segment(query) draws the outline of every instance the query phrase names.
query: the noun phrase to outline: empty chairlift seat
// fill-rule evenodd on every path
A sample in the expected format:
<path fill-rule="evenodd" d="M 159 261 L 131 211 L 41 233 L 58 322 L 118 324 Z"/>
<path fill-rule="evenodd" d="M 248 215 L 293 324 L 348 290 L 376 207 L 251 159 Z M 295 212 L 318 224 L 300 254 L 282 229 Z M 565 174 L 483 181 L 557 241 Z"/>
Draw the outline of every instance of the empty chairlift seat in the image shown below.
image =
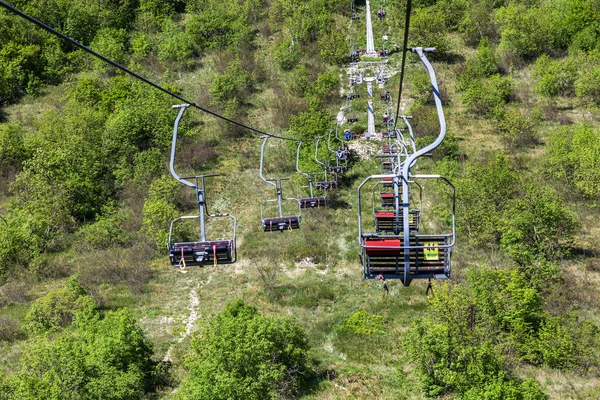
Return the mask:
<path fill-rule="evenodd" d="M 345 165 L 338 165 L 336 166 L 331 166 L 329 167 L 329 171 L 332 173 L 342 173 L 346 172 L 347 168 Z"/>
<path fill-rule="evenodd" d="M 314 186 L 318 189 L 324 190 L 322 189 L 335 189 L 337 186 L 337 182 L 335 181 L 323 181 L 321 182 L 316 182 Z"/>
<path fill-rule="evenodd" d="M 300 198 L 298 201 L 301 208 L 316 208 L 326 206 L 326 198 L 324 197 L 317 197 L 313 198 Z"/>
<path fill-rule="evenodd" d="M 379 211 L 375 211 L 375 227 L 377 233 L 388 232 L 396 232 L 396 211 L 385 211 L 381 210 Z M 409 210 L 409 230 L 413 232 L 418 230 L 419 216 L 419 210 Z M 403 232 L 403 214 L 401 209 L 398 218 L 398 232 Z"/>
<path fill-rule="evenodd" d="M 395 203 L 394 194 L 393 192 L 384 192 L 380 194 L 381 207 L 395 207 Z M 400 198 L 402 197 L 400 194 Z"/>
<path fill-rule="evenodd" d="M 393 168 L 393 163 L 390 161 L 383 161 L 382 164 L 382 172 L 386 173 L 387 172 L 391 172 Z M 387 180 L 388 178 L 384 178 L 384 181 Z M 392 178 L 389 178 L 390 181 L 391 181 Z"/>
<path fill-rule="evenodd" d="M 173 266 L 198 266 L 205 265 L 226 264 L 232 262 L 232 250 L 234 246 L 232 240 L 221 240 L 217 241 L 193 242 L 172 243 L 169 250 L 169 255 L 170 261 Z"/>
<path fill-rule="evenodd" d="M 410 278 L 427 278 L 432 277 L 449 278 L 450 268 L 451 250 L 442 246 L 448 245 L 450 237 L 445 235 L 440 236 L 432 235 L 410 235 L 410 245 L 423 248 L 411 248 L 409 253 L 410 273 Z M 398 279 L 403 279 L 404 273 L 404 259 L 406 248 L 401 245 L 403 240 L 399 238 L 369 237 L 365 239 L 362 252 L 365 278 L 372 279 L 377 278 L 381 273 L 385 278 Z"/>
<path fill-rule="evenodd" d="M 283 216 L 285 217 L 266 218 L 262 220 L 263 228 L 265 232 L 269 232 L 278 230 L 279 231 L 298 229 L 300 228 L 300 216 Z"/>

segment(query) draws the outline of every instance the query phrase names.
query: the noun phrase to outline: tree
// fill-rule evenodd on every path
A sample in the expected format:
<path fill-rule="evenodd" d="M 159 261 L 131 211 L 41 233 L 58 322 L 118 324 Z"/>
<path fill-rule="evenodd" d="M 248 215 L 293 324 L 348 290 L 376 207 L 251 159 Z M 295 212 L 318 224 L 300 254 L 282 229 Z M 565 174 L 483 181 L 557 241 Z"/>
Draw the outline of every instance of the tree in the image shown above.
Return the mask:
<path fill-rule="evenodd" d="M 14 398 L 21 399 L 41 398 L 54 400 L 65 399 L 139 399 L 145 392 L 152 375 L 153 365 L 150 358 L 152 349 L 142 330 L 127 310 L 123 309 L 116 311 L 109 311 L 102 320 L 97 314 L 78 320 L 73 327 L 56 337 L 39 336 L 27 342 L 19 362 L 18 371 L 7 381 L 14 393 Z"/>
<path fill-rule="evenodd" d="M 539 187 L 533 184 L 527 184 L 519 195 L 508 203 L 501 220 L 500 229 L 502 236 L 500 241 L 501 245 L 517 263 L 522 264 L 532 263 L 536 259 L 556 260 L 565 255 L 565 245 L 575 232 L 578 224 L 576 214 L 568 208 L 555 191 L 548 187 Z"/>
<path fill-rule="evenodd" d="M 503 211 L 514 194 L 514 187 L 513 183 L 516 179 L 516 174 L 510 168 L 504 155 L 500 153 L 486 165 L 471 163 L 467 164 L 464 176 L 456 182 L 457 192 L 457 226 L 459 230 L 467 235 L 474 244 L 489 249 L 495 249 L 500 241 L 499 223 Z"/>
<path fill-rule="evenodd" d="M 503 343 L 507 334 L 532 332 L 541 310 L 541 302 L 534 290 L 526 288 L 521 277 L 517 273 L 471 268 L 467 274 L 468 285 L 445 285 L 431 302 L 430 311 L 424 319 L 415 323 L 412 330 L 406 335 L 404 343 L 408 351 L 410 362 L 414 363 L 426 395 L 433 397 L 451 393 L 465 399 L 498 398 L 523 399 L 547 399 L 538 382 L 531 380 L 521 380 L 512 375 L 501 349 L 509 343 Z M 524 341 L 516 342 L 524 346 Z"/>
<path fill-rule="evenodd" d="M 307 362 L 308 343 L 305 333 L 291 319 L 262 316 L 255 307 L 247 305 L 239 300 L 227 306 L 220 314 L 213 317 L 208 324 L 199 334 L 194 336 L 191 342 L 191 351 L 184 363 L 190 375 L 182 383 L 178 398 L 183 399 L 209 400 L 232 399 L 273 399 L 291 396 L 297 393 L 308 373 Z"/>
<path fill-rule="evenodd" d="M 94 300 L 87 294 L 87 290 L 78 282 L 77 276 L 73 276 L 68 280 L 66 288 L 53 291 L 49 293 L 45 296 L 36 300 L 32 305 L 25 318 L 27 331 L 33 334 L 38 334 L 50 331 L 57 331 L 70 325 L 75 317 L 81 314 L 87 318 L 94 314 L 97 306 Z"/>

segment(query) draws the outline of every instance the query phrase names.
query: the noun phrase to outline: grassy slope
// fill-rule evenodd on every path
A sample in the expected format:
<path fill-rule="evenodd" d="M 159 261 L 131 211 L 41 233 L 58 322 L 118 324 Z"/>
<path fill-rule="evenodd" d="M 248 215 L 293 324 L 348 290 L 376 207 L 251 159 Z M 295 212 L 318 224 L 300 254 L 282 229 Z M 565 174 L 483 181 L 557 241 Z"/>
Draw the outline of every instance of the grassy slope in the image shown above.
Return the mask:
<path fill-rule="evenodd" d="M 261 233 L 257 205 L 274 194 L 258 178 L 258 140 L 242 139 L 234 143 L 222 143 L 218 149 L 220 160 L 215 170 L 228 176 L 211 190 L 210 199 L 218 210 L 233 212 L 239 219 L 239 262 L 233 265 L 189 269 L 185 271 L 173 270 L 164 256 L 152 263 L 153 277 L 145 294 L 133 295 L 124 287 L 106 287 L 101 294 L 106 300 L 106 307 L 126 306 L 131 308 L 154 344 L 156 358 L 163 358 L 169 349 L 175 368 L 175 375 L 181 377 L 184 373 L 180 362 L 185 354 L 189 337 L 186 330 L 203 324 L 209 316 L 220 311 L 227 302 L 240 297 L 257 306 L 268 315 L 289 315 L 306 329 L 322 379 L 305 398 L 310 399 L 379 398 L 383 399 L 422 398 L 416 378 L 404 360 L 405 355 L 401 344 L 402 333 L 427 312 L 424 282 L 415 282 L 407 289 L 395 282 L 390 283 L 390 297 L 384 297 L 378 282 L 362 281 L 356 239 L 356 185 L 376 164 L 360 165 L 351 171 L 339 198 L 340 208 L 306 211 L 301 232 Z M 475 160 L 482 153 L 503 149 L 489 121 L 474 119 L 465 115 L 452 83 L 453 65 L 437 64 L 437 73 L 448 92 L 449 100 L 446 112 L 449 128 L 461 141 L 461 150 Z M 600 388 L 600 380 L 545 369 L 523 368 L 518 371 L 523 375 L 538 378 L 554 399 L 593 398 Z M 582 311 L 598 324 L 597 299 L 600 276 L 597 272 L 598 258 L 565 261 L 562 265 L 567 281 L 581 290 Z M 337 343 L 336 331 L 346 318 L 361 309 L 384 316 L 386 334 L 375 342 Z M 63 90 L 50 87 L 42 98 L 26 99 L 20 104 L 6 108 L 8 119 L 34 129 L 36 116 L 60 103 Z M 485 254 L 465 246 L 460 241 L 455 254 L 454 273 L 459 282 L 464 268 L 471 263 L 485 263 L 493 267 L 501 267 L 507 264 L 501 256 Z M 215 60 L 207 59 L 203 70 L 176 76 L 173 83 L 185 88 L 184 95 L 205 91 L 212 74 Z M 252 123 L 269 129 L 275 95 L 270 91 L 268 78 L 263 89 L 251 99 L 257 111 L 252 114 Z M 600 233 L 595 216 L 580 208 L 582 223 L 577 242 L 581 247 L 590 249 L 599 242 Z M 3 363 L 9 371 L 19 353 L 19 341 L 12 345 L 0 343 Z M 527 68 L 516 74 L 518 93 L 523 99 L 534 85 Z M 61 285 L 58 279 L 35 284 L 28 292 L 30 301 Z M 27 302 L 1 309 L 1 314 L 22 317 L 27 309 Z M 257 271 L 257 266 L 273 271 L 273 281 L 266 284 Z M 203 133 L 208 136 L 220 134 L 218 126 L 210 122 Z M 543 145 L 520 157 L 536 157 L 543 150 Z M 267 62 L 267 74 L 278 74 L 276 67 Z M 568 110 L 573 119 L 581 118 L 583 111 Z M 542 123 L 539 129 L 543 135 L 553 123 Z M 366 98 L 366 89 L 361 87 L 361 101 Z M 196 323 L 189 319 L 194 310 Z"/>

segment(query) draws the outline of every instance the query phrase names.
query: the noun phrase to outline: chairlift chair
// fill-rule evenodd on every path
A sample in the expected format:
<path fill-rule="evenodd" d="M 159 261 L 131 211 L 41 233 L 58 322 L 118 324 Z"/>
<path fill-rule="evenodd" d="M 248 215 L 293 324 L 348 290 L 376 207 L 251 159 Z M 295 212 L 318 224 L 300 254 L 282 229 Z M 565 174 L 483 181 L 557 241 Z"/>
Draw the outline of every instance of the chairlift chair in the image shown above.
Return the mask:
<path fill-rule="evenodd" d="M 400 172 L 391 176 L 396 177 L 398 184 L 394 188 L 394 210 L 402 211 L 402 231 L 396 234 L 364 233 L 362 226 L 361 203 L 361 189 L 370 179 L 379 181 L 391 175 L 374 175 L 366 178 L 358 187 L 358 238 L 361 249 L 361 262 L 363 269 L 363 276 L 367 279 L 375 279 L 381 276 L 387 279 L 400 279 L 404 285 L 408 286 L 413 279 L 449 278 L 451 273 L 451 257 L 456 238 L 455 219 L 455 189 L 449 180 L 439 175 L 410 175 L 410 169 L 419 157 L 426 154 L 434 149 L 443 141 L 446 131 L 446 124 L 434 70 L 424 54 L 436 49 L 412 48 L 408 50 L 415 52 L 428 70 L 433 90 L 436 107 L 440 124 L 440 134 L 432 143 L 409 155 L 402 165 Z M 420 234 L 410 230 L 410 218 L 409 179 L 413 180 L 424 179 L 435 179 L 440 180 L 447 184 L 452 190 L 452 221 L 451 232 L 439 234 Z M 395 217 L 399 219 L 401 214 L 397 213 Z M 400 183 L 402 188 L 402 196 L 399 189 Z"/>
<path fill-rule="evenodd" d="M 331 181 L 328 178 L 329 172 L 326 163 L 318 159 L 318 152 L 319 144 L 321 137 L 316 140 L 315 148 L 315 152 L 314 157 L 316 162 L 320 164 L 323 168 L 324 174 L 324 181 L 318 181 L 315 183 L 315 187 L 322 190 L 326 191 L 327 190 L 331 190 L 337 188 L 337 174 L 334 172 L 335 180 Z"/>
<path fill-rule="evenodd" d="M 335 132 L 335 137 L 341 144 L 336 150 L 332 150 L 330 142 L 331 138 L 331 130 L 328 134 L 328 138 L 327 145 L 329 151 L 335 155 L 335 165 L 329 165 L 329 172 L 337 174 L 341 173 L 345 173 L 347 170 L 348 154 L 348 150 L 346 149 L 346 145 L 341 138 L 339 138 L 337 134 L 339 126 L 340 125 L 336 125 Z"/>
<path fill-rule="evenodd" d="M 288 178 L 272 178 L 268 179 L 264 177 L 263 172 L 264 157 L 265 147 L 269 137 L 265 135 L 263 137 L 263 142 L 261 148 L 260 168 L 259 169 L 260 178 L 266 183 L 275 187 L 277 198 L 263 201 L 260 206 L 260 217 L 262 222 L 263 230 L 266 232 L 291 230 L 300 228 L 301 216 L 301 207 L 297 198 L 284 198 L 282 194 L 282 182 L 290 179 Z M 283 201 L 294 201 L 298 206 L 298 213 L 295 215 L 283 216 Z M 264 217 L 264 206 L 269 203 L 276 203 L 278 210 L 278 216 L 274 217 Z"/>
<path fill-rule="evenodd" d="M 393 210 L 389 210 L 390 207 L 395 207 L 396 202 L 394 196 L 399 191 L 395 190 L 398 185 L 398 176 L 390 175 L 383 178 L 374 185 L 372 189 L 372 209 L 375 225 L 375 233 L 390 233 L 399 234 L 403 228 L 403 216 L 399 209 L 395 208 Z M 409 229 L 412 231 L 418 231 L 420 217 L 422 210 L 422 187 L 418 182 L 412 181 L 409 184 L 418 186 L 419 190 L 419 208 L 414 208 L 409 210 Z M 380 184 L 385 188 L 394 188 L 394 192 L 380 191 L 380 195 L 387 194 L 391 195 L 386 198 L 392 200 L 390 204 L 382 202 L 382 207 L 388 208 L 384 210 L 376 209 L 375 190 Z M 399 202 L 402 202 L 402 196 L 400 196 Z"/>
<path fill-rule="evenodd" d="M 237 219 L 232 215 L 225 213 L 209 214 L 205 191 L 205 178 L 219 176 L 218 174 L 212 174 L 189 177 L 181 177 L 175 172 L 174 165 L 179 122 L 189 104 L 172 106 L 180 109 L 174 125 L 170 162 L 170 171 L 174 178 L 183 184 L 191 187 L 195 190 L 199 212 L 198 215 L 181 216 L 171 222 L 167 246 L 171 265 L 181 267 L 207 265 L 227 264 L 236 262 L 236 237 Z M 207 240 L 205 221 L 205 216 L 213 218 L 228 218 L 232 220 L 233 226 L 233 239 Z M 174 241 L 174 230 L 177 223 L 184 220 L 199 220 L 200 240 L 180 242 Z M 195 179 L 194 184 L 187 179 Z"/>
<path fill-rule="evenodd" d="M 348 106 L 347 109 L 348 110 L 350 115 L 346 118 L 346 122 L 349 123 L 354 123 L 358 122 L 358 118 L 355 117 L 352 107 Z"/>
<path fill-rule="evenodd" d="M 301 209 L 312 208 L 317 208 L 322 207 L 327 205 L 326 198 L 324 197 L 315 197 L 313 193 L 313 182 L 312 177 L 310 174 L 303 172 L 299 169 L 299 163 L 300 149 L 303 141 L 298 141 L 297 153 L 296 164 L 296 170 L 301 174 L 307 177 L 310 197 L 306 198 L 298 198 L 298 202 Z"/>

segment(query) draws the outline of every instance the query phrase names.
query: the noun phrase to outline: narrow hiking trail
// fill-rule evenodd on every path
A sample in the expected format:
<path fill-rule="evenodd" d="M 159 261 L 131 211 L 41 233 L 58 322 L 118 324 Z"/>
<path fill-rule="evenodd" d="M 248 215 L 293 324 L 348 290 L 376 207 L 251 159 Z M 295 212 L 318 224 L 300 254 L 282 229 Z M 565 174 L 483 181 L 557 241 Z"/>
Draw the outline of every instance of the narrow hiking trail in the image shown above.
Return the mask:
<path fill-rule="evenodd" d="M 184 340 L 191 335 L 194 330 L 196 322 L 203 316 L 198 313 L 197 309 L 200 304 L 200 300 L 197 292 L 203 287 L 209 285 L 212 280 L 212 275 L 209 275 L 205 282 L 201 281 L 190 290 L 189 295 L 189 307 L 188 305 L 189 314 L 187 318 L 183 321 L 185 325 L 185 330 L 177 340 L 177 342 L 171 345 L 163 358 L 163 361 L 171 361 L 171 352 L 175 344 L 181 343 Z"/>

